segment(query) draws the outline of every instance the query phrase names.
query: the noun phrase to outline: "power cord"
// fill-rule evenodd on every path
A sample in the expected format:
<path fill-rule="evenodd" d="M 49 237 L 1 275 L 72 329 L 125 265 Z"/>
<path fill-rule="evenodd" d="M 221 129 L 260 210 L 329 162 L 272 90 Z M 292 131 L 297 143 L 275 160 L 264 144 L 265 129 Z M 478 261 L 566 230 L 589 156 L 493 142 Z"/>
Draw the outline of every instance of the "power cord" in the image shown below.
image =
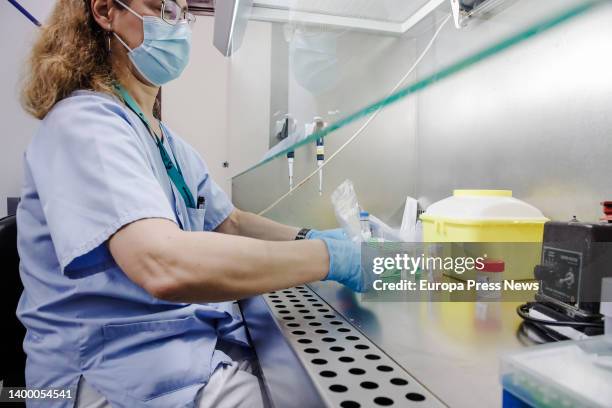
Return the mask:
<path fill-rule="evenodd" d="M 548 326 L 559 326 L 575 328 L 603 328 L 603 322 L 589 322 L 565 321 L 554 321 L 535 318 L 529 315 L 529 310 L 537 303 L 533 302 L 529 302 L 518 306 L 516 310 L 518 315 L 525 321 L 534 324 Z"/>
<path fill-rule="evenodd" d="M 566 327 L 573 328 L 582 332 L 588 336 L 601 334 L 603 330 L 603 321 L 598 321 L 584 322 L 565 320 L 548 320 L 536 318 L 530 315 L 530 311 L 534 306 L 546 304 L 534 302 L 528 302 L 517 307 L 516 312 L 523 320 L 518 329 L 516 334 L 517 338 L 523 345 L 542 344 L 570 339 L 565 335 L 557 331 L 552 327 Z"/>
<path fill-rule="evenodd" d="M 524 346 L 530 346 L 534 344 L 543 344 L 565 340 L 569 339 L 568 338 L 550 329 L 546 329 L 545 327 L 538 324 L 534 324 L 525 321 L 520 324 L 516 334 L 518 341 Z"/>

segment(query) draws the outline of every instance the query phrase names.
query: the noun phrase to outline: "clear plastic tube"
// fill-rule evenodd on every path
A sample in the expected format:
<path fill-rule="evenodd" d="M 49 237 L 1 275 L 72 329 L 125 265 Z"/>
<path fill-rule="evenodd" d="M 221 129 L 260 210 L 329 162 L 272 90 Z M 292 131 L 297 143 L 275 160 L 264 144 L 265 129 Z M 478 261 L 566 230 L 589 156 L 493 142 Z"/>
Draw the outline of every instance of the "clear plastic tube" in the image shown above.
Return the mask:
<path fill-rule="evenodd" d="M 362 239 L 366 241 L 372 238 L 372 233 L 370 228 L 369 217 L 369 213 L 366 211 L 360 211 L 360 223 Z"/>

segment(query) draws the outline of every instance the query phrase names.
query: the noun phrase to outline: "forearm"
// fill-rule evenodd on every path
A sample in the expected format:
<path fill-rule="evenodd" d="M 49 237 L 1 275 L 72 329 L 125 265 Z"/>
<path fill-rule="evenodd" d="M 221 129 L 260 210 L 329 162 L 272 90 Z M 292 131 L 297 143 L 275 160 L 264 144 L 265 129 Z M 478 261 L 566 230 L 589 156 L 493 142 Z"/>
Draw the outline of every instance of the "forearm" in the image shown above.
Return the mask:
<path fill-rule="evenodd" d="M 189 232 L 180 230 L 175 224 L 166 220 L 150 219 L 136 222 L 119 231 L 109 240 L 109 248 L 114 258 L 123 271 L 137 284 L 154 296 L 168 301 L 200 303 L 233 300 L 323 279 L 328 275 L 330 260 L 325 242 L 318 240 L 308 240 L 281 242 L 274 242 L 211 232 Z"/>
<path fill-rule="evenodd" d="M 177 289 L 172 295 L 174 301 L 189 302 L 212 302 L 238 299 L 279 289 L 286 288 L 326 278 L 329 267 L 329 259 L 325 245 L 322 241 L 282 242 L 265 241 L 213 233 L 183 233 L 176 243 L 176 250 L 171 272 L 177 282 Z"/>
<path fill-rule="evenodd" d="M 299 228 L 282 224 L 258 215 L 236 209 L 217 229 L 216 232 L 272 241 L 287 241 L 294 240 L 299 230 Z"/>
<path fill-rule="evenodd" d="M 177 281 L 177 289 L 173 296 L 175 301 L 190 302 L 203 302 L 233 300 L 323 279 L 328 274 L 329 260 L 325 244 L 321 241 L 309 241 L 275 242 L 211 233 L 183 233 L 176 243 L 171 272 Z"/>

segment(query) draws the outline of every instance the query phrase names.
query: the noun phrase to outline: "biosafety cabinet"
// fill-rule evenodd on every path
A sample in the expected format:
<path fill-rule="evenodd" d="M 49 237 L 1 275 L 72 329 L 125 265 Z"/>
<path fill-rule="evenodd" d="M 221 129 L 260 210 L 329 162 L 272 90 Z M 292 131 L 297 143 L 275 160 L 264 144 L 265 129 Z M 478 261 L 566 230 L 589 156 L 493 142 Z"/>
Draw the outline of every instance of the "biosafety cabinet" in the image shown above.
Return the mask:
<path fill-rule="evenodd" d="M 242 207 L 259 213 L 289 191 L 287 153 L 291 142 L 268 154 L 282 139 L 299 143 L 294 150 L 294 192 L 268 210 L 267 215 L 286 222 L 324 228 L 334 223 L 329 193 L 344 179 L 352 179 L 362 206 L 383 220 L 398 221 L 406 195 L 416 197 L 423 208 L 461 188 L 513 190 L 514 196 L 539 208 L 549 218 L 594 220 L 599 217 L 598 203 L 612 196 L 612 185 L 608 182 L 611 117 L 607 109 L 612 98 L 612 50 L 610 18 L 612 9 L 608 1 L 578 0 L 409 0 L 274 0 L 242 1 L 216 1 L 215 43 L 229 58 L 233 79 L 229 87 L 231 118 L 228 131 L 234 135 L 230 151 L 240 159 L 233 168 L 233 200 Z M 304 139 L 316 116 L 324 120 L 325 161 L 322 196 L 318 190 L 318 175 L 299 185 L 317 168 L 316 137 Z M 349 139 L 348 146 L 331 158 Z"/>
<path fill-rule="evenodd" d="M 602 0 L 228 0 L 215 3 L 215 46 L 229 58 L 232 78 L 228 88 L 230 149 L 239 160 L 232 164 L 232 199 L 238 207 L 293 225 L 326 228 L 337 226 L 330 195 L 347 178 L 353 182 L 361 206 L 392 226 L 399 225 L 407 195 L 417 199 L 421 210 L 461 189 L 512 190 L 513 196 L 539 209 L 547 219 L 595 222 L 602 216 L 599 203 L 612 198 L 612 113 L 612 1 Z M 499 304 L 489 311 L 500 318 L 489 332 L 474 322 L 474 304 L 368 304 L 334 286 L 318 284 L 295 290 L 300 300 L 308 302 L 304 295 L 317 296 L 350 324 L 376 347 L 409 374 L 404 380 L 424 387 L 391 398 L 397 406 L 417 403 L 406 396 L 411 393 L 423 394 L 427 403 L 457 406 L 499 406 L 498 354 L 521 346 L 513 334 L 518 324 L 513 304 Z M 358 394 L 365 390 L 359 383 L 337 384 L 322 378 L 312 356 L 297 353 L 309 384 L 328 393 L 331 385 L 341 385 Z M 285 334 L 287 349 L 303 350 L 273 306 L 276 299 L 289 304 L 291 293 L 267 294 L 261 307 L 275 311 L 272 326 Z M 354 406 L 334 396 L 324 400 L 329 405 Z M 344 367 L 378 371 L 367 358 L 361 366 Z M 362 406 L 385 405 L 386 400 L 379 403 L 352 401 Z M 331 371 L 345 370 L 340 362 Z M 333 352 L 320 360 L 332 361 Z"/>

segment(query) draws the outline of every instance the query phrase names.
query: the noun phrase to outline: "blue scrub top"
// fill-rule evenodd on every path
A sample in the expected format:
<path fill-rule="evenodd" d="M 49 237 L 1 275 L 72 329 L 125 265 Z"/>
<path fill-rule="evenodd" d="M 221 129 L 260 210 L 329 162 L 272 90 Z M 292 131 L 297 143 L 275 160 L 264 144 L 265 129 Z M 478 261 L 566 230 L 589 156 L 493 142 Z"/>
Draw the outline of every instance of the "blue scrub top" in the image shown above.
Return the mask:
<path fill-rule="evenodd" d="M 231 202 L 210 176 L 206 165 L 197 152 L 163 125 L 167 149 L 178 162 L 193 196 L 205 196 L 205 209 L 189 209 L 168 177 L 155 142 L 137 116 L 112 95 L 79 90 L 57 104 L 45 118 L 25 154 L 22 199 L 17 212 L 20 273 L 25 288 L 16 313 L 27 329 L 24 347 L 27 354 L 26 381 L 29 388 L 54 388 L 74 390 L 81 375 L 115 407 L 175 407 L 192 406 L 197 393 L 206 383 L 216 366 L 231 360 L 216 347 L 218 339 L 248 345 L 240 315 L 234 303 L 195 304 L 175 303 L 158 300 L 130 280 L 113 259 L 107 247 L 107 240 L 123 226 L 140 219 L 161 218 L 173 221 L 186 231 L 212 231 L 234 210 Z M 74 401 L 55 402 L 53 406 L 72 406 Z M 48 406 L 50 401 L 34 402 L 30 406 Z"/>

